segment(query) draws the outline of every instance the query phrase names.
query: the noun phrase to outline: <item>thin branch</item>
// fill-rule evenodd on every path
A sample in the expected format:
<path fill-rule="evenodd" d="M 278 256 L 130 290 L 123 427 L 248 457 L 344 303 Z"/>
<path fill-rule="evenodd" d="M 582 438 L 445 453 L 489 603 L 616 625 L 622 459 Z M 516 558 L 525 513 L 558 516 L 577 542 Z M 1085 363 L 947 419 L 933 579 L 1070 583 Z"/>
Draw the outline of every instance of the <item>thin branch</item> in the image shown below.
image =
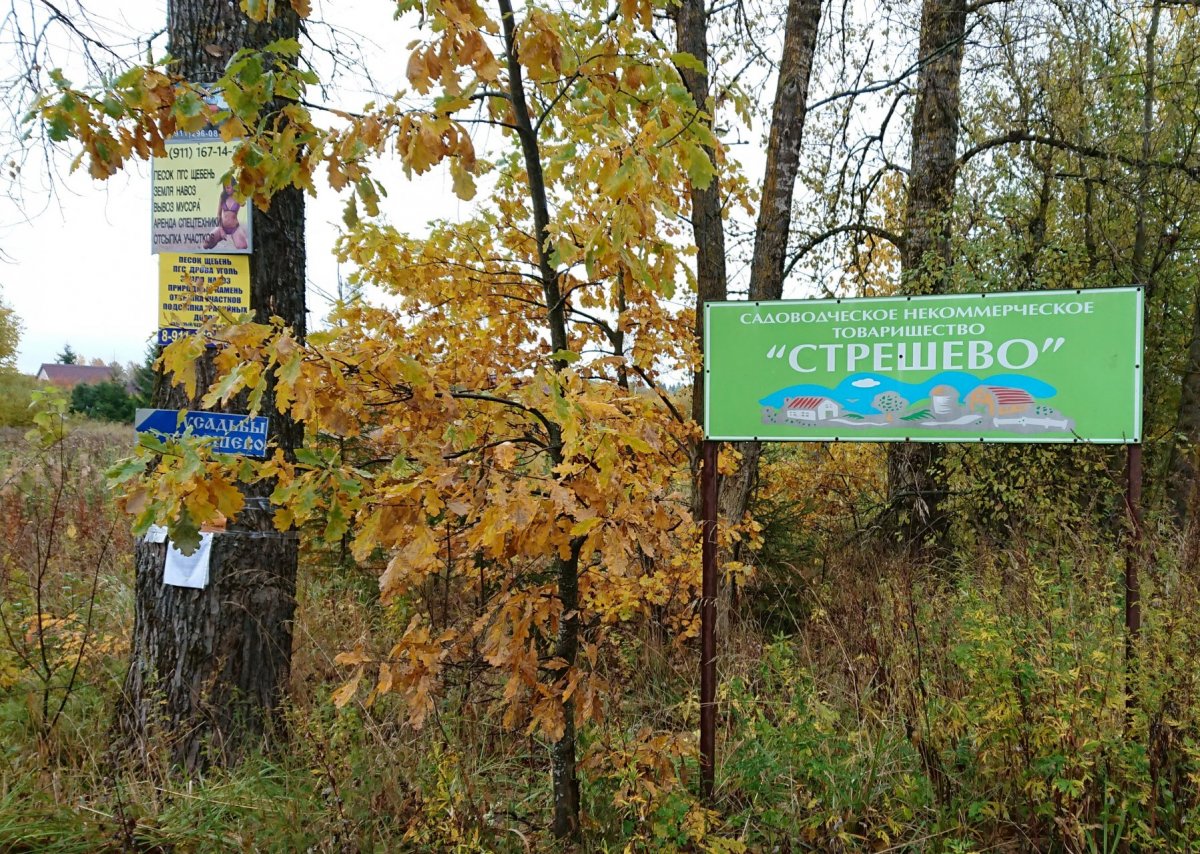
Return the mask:
<path fill-rule="evenodd" d="M 1152 168 L 1161 170 L 1182 172 L 1193 180 L 1200 181 L 1200 165 L 1190 165 L 1176 161 L 1146 160 L 1103 150 L 1097 147 L 1079 144 L 1053 137 L 1039 135 L 1024 129 L 1013 129 L 1002 135 L 985 140 L 966 150 L 956 161 L 955 170 L 959 169 L 976 156 L 995 148 L 1018 143 L 1030 143 L 1072 152 L 1085 157 L 1117 162 L 1133 168 Z"/>
<path fill-rule="evenodd" d="M 649 376 L 645 369 L 632 362 L 628 365 L 635 373 L 647 383 L 648 387 L 652 389 L 668 409 L 672 416 L 680 423 L 687 423 L 687 419 L 682 415 L 671 400 L 655 381 Z"/>
<path fill-rule="evenodd" d="M 1011 2 L 1011 0 L 975 0 L 975 2 L 968 4 L 965 10 L 967 14 L 970 14 L 978 11 L 985 7 L 992 5 Z"/>
<path fill-rule="evenodd" d="M 844 233 L 865 233 L 888 241 L 903 252 L 904 242 L 903 237 L 883 228 L 863 223 L 836 226 L 811 237 L 796 250 L 786 267 L 783 276 L 785 280 L 799 261 L 810 252 L 822 243 L 831 238 Z"/>
<path fill-rule="evenodd" d="M 549 435 L 555 435 L 555 429 L 551 422 L 538 410 L 516 401 L 501 397 L 476 392 L 456 391 L 451 390 L 448 394 L 455 399 L 464 399 L 495 403 L 514 408 L 534 416 L 546 427 Z"/>
<path fill-rule="evenodd" d="M 48 0 L 39 0 L 51 13 L 53 18 L 65 26 L 84 42 L 109 54 L 119 62 L 123 63 L 127 60 L 108 45 L 96 38 L 86 33 L 64 13 L 56 6 Z"/>
<path fill-rule="evenodd" d="M 897 76 L 880 81 L 871 82 L 865 86 L 832 94 L 814 103 L 807 108 L 810 112 L 838 100 L 884 90 L 899 84 L 920 71 L 922 67 L 936 60 L 957 47 L 960 40 L 954 40 L 943 45 L 925 57 L 920 57 L 907 68 Z M 971 27 L 965 32 L 961 41 L 965 41 L 975 27 Z M 1004 2 L 1006 0 L 980 0 L 985 3 Z"/>
<path fill-rule="evenodd" d="M 545 451 L 548 447 L 542 442 L 527 434 L 525 436 L 500 439 L 460 451 L 442 455 L 442 459 L 448 461 L 457 459 L 471 454 L 480 453 L 486 450 L 505 444 L 530 444 Z"/>
<path fill-rule="evenodd" d="M 533 126 L 533 132 L 536 136 L 540 133 L 540 129 L 543 123 L 551 113 L 556 105 L 566 94 L 575 81 L 580 77 L 580 72 L 575 71 L 563 84 L 559 91 L 550 102 L 546 104 Z"/>

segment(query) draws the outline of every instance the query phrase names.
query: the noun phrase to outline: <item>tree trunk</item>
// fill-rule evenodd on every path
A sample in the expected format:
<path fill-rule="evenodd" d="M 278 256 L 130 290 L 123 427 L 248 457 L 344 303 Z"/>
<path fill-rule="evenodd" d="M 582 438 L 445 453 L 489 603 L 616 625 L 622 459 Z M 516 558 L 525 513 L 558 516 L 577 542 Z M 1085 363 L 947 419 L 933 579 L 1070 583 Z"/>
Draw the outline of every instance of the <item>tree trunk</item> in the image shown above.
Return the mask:
<path fill-rule="evenodd" d="M 794 191 L 807 112 L 808 94 L 822 6 L 821 0 L 789 0 L 783 52 L 780 62 L 778 84 L 773 106 L 760 208 L 757 223 L 749 293 L 750 300 L 776 300 L 781 298 Z M 720 496 L 721 514 L 733 523 L 739 522 L 747 511 L 756 481 L 761 448 L 761 442 L 744 442 L 737 445 L 743 456 L 739 469 L 725 479 Z"/>
<path fill-rule="evenodd" d="M 912 147 L 901 255 L 903 291 L 913 294 L 945 293 L 951 258 L 951 212 L 955 191 L 955 168 L 960 106 L 960 81 L 966 18 L 966 0 L 924 0 L 919 49 L 921 61 L 912 130 Z M 904 443 L 888 447 L 888 478 L 890 505 L 904 546 L 917 546 L 930 540 L 944 544 L 949 523 L 941 507 L 946 489 L 937 468 L 943 451 L 939 445 Z"/>
<path fill-rule="evenodd" d="M 725 240 L 722 217 L 719 180 L 715 175 L 707 188 L 690 186 L 691 218 L 697 255 L 697 293 L 695 329 L 698 342 L 703 346 L 704 324 L 704 307 L 707 302 L 727 299 L 727 278 L 725 262 Z M 676 14 L 677 50 L 690 54 L 708 69 L 707 12 L 703 0 L 682 0 Z M 710 128 L 712 115 L 709 100 L 709 80 L 707 71 L 703 74 L 693 68 L 682 66 L 677 69 L 697 108 L 705 114 L 700 120 Z M 701 370 L 693 375 L 692 419 L 698 423 L 703 424 L 705 404 L 703 374 Z M 693 449 L 693 474 L 698 475 L 699 446 Z M 715 151 L 706 148 L 706 153 L 715 162 Z"/>
<path fill-rule="evenodd" d="M 551 746 L 553 805 L 552 833 L 559 838 L 574 836 L 578 830 L 580 803 L 579 783 L 576 764 L 576 744 L 575 702 L 573 697 L 564 701 L 564 732 Z M 579 582 L 578 558 L 582 540 L 574 540 L 569 558 L 555 560 L 554 565 L 563 612 L 555 641 L 554 652 L 556 658 L 573 665 L 577 657 L 579 641 Z"/>
<path fill-rule="evenodd" d="M 241 536 L 218 536 L 214 541 L 208 586 L 201 590 L 164 586 L 162 581 L 166 544 L 138 543 L 136 554 L 136 612 L 132 662 L 125 681 L 126 706 L 120 722 L 141 755 L 148 755 L 156 745 L 166 746 L 171 762 L 193 772 L 213 763 L 227 764 L 277 730 L 271 713 L 278 708 L 289 672 L 297 549 L 295 536 L 267 535 L 260 539 Z"/>
<path fill-rule="evenodd" d="M 546 309 L 546 320 L 552 354 L 564 354 L 568 348 L 566 313 L 558 272 L 551 262 L 553 243 L 549 228 L 549 208 L 538 140 L 526 97 L 516 37 L 516 24 L 510 0 L 499 0 L 507 60 L 509 95 L 527 174 L 533 220 L 537 237 L 537 261 Z M 572 837 L 578 834 L 580 801 L 576 746 L 575 699 L 571 696 L 563 701 L 564 732 L 551 746 L 551 762 L 553 803 L 552 832 L 558 838 Z M 564 673 L 576 663 L 579 641 L 579 556 L 585 537 L 576 537 L 571 542 L 568 557 L 555 557 L 551 564 L 562 610 L 554 646 L 555 657 L 565 663 Z M 549 418 L 545 423 L 548 435 L 550 470 L 555 471 L 563 462 L 561 428 Z M 566 370 L 568 363 L 561 355 L 554 355 L 552 365 L 556 375 Z"/>
<path fill-rule="evenodd" d="M 1200 291 L 1194 295 L 1191 334 L 1186 354 L 1186 363 L 1182 379 L 1174 442 L 1172 443 L 1167 481 L 1167 493 L 1173 520 L 1182 531 L 1195 524 L 1195 511 L 1198 473 L 1196 456 L 1200 441 Z"/>
<path fill-rule="evenodd" d="M 1174 431 L 1169 453 L 1166 492 L 1172 520 L 1181 531 L 1188 531 L 1195 523 L 1195 512 L 1198 469 L 1196 456 L 1200 435 L 1200 289 L 1193 294 L 1191 334 L 1187 348 Z M 1136 283 L 1144 286 L 1147 303 L 1154 292 L 1153 265 L 1147 260 L 1149 246 L 1146 205 L 1149 193 L 1150 163 L 1153 152 L 1154 111 L 1156 94 L 1156 42 L 1162 7 L 1160 2 L 1154 2 L 1144 45 L 1144 73 L 1143 106 L 1141 128 L 1141 162 L 1136 202 L 1135 236 L 1132 261 L 1133 278 Z"/>
<path fill-rule="evenodd" d="M 166 546 L 140 542 L 136 545 L 135 628 L 118 727 L 126 744 L 144 758 L 154 745 L 165 744 L 171 760 L 192 772 L 212 762 L 226 763 L 281 734 L 276 714 L 289 678 L 298 551 L 296 532 L 275 532 L 268 499 L 273 487 L 268 483 L 246 488 L 246 507 L 213 542 L 208 586 L 199 590 L 162 584 Z M 289 7 L 282 3 L 274 20 L 256 24 L 244 16 L 235 4 L 218 0 L 169 0 L 168 21 L 171 55 L 177 58 L 181 75 L 200 85 L 217 80 L 230 56 L 240 48 L 260 48 L 279 38 L 297 38 L 301 23 Z M 254 211 L 253 254 L 250 259 L 251 306 L 258 323 L 279 315 L 302 337 L 305 332 L 304 198 L 298 189 L 277 193 L 267 211 Z M 210 358 L 198 367 L 197 398 L 188 400 L 183 390 L 158 381 L 152 406 L 169 409 L 198 408 L 199 400 L 214 377 Z M 274 412 L 269 394 L 263 406 L 270 419 L 270 437 L 290 457 L 303 440 L 303 426 Z M 246 411 L 235 402 L 226 411 Z"/>

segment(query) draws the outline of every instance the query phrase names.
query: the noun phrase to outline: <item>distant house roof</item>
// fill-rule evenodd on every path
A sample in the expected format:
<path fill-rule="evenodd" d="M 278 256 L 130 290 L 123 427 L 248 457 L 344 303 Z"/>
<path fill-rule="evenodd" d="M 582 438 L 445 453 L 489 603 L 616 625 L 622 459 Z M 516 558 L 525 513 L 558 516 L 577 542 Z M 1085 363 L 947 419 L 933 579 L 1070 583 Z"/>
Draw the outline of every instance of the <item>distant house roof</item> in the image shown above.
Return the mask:
<path fill-rule="evenodd" d="M 785 409 L 815 409 L 823 402 L 827 401 L 828 398 L 813 396 L 807 397 L 798 397 L 787 400 L 785 404 Z"/>
<path fill-rule="evenodd" d="M 988 388 L 994 396 L 998 404 L 1003 405 L 1012 405 L 1033 403 L 1033 398 L 1029 393 L 1023 390 L 1007 387 L 989 386 Z"/>
<path fill-rule="evenodd" d="M 70 388 L 80 384 L 95 384 L 112 381 L 112 369 L 107 366 L 93 366 L 50 363 L 43 363 L 37 374 L 37 378 L 65 388 Z"/>

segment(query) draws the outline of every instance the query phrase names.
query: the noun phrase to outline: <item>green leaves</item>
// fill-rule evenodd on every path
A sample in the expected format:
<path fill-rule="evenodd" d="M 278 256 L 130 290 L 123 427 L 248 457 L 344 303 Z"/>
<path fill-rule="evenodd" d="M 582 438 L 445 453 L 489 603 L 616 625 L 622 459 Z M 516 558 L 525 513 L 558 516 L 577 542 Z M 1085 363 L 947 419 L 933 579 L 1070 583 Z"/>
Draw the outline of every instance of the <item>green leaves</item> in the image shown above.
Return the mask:
<path fill-rule="evenodd" d="M 203 115 L 205 105 L 203 100 L 192 90 L 186 89 L 176 99 L 172 109 L 179 118 L 197 118 Z"/>
<path fill-rule="evenodd" d="M 64 115 L 60 113 L 55 113 L 46 123 L 47 131 L 49 138 L 55 142 L 65 142 L 70 136 L 70 127 Z"/>
<path fill-rule="evenodd" d="M 692 54 L 684 52 L 676 52 L 671 54 L 670 59 L 673 64 L 680 68 L 685 68 L 702 75 L 707 75 L 707 70 L 703 63 Z"/>
<path fill-rule="evenodd" d="M 357 182 L 355 186 L 357 197 L 362 201 L 369 216 L 378 216 L 380 196 L 377 188 L 379 184 L 369 177 L 364 177 Z"/>
<path fill-rule="evenodd" d="M 30 407 L 33 411 L 33 426 L 25 435 L 26 440 L 42 449 L 49 448 L 63 440 L 69 431 L 65 418 L 69 407 L 69 401 L 62 389 L 56 386 L 46 386 L 32 391 Z"/>
<path fill-rule="evenodd" d="M 352 194 L 348 197 L 343 210 L 343 222 L 347 229 L 353 229 L 360 223 L 356 196 Z"/>
<path fill-rule="evenodd" d="M 167 524 L 170 541 L 184 554 L 188 555 L 192 554 L 200 544 L 201 536 L 199 526 L 185 507 L 181 511 L 179 516 Z"/>
<path fill-rule="evenodd" d="M 262 49 L 265 54 L 273 54 L 294 59 L 300 56 L 301 48 L 299 41 L 293 38 L 283 38 L 272 42 Z"/>
<path fill-rule="evenodd" d="M 698 145 L 693 144 L 686 146 L 686 161 L 685 166 L 688 175 L 693 184 L 699 188 L 704 189 L 710 185 L 716 173 L 711 160 L 706 152 Z"/>
<path fill-rule="evenodd" d="M 106 479 L 110 488 L 122 486 L 132 479 L 145 473 L 146 461 L 136 457 L 118 461 L 106 471 Z"/>

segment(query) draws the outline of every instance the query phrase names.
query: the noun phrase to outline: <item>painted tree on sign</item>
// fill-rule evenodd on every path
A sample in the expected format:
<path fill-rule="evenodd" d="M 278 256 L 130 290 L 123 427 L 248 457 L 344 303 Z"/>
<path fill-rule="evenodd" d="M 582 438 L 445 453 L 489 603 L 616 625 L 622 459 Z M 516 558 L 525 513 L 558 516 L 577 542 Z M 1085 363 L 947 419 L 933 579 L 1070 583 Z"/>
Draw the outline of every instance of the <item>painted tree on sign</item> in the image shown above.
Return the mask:
<path fill-rule="evenodd" d="M 889 391 L 877 395 L 873 400 L 872 405 L 878 410 L 886 415 L 889 421 L 894 420 L 895 414 L 905 410 L 908 406 L 908 402 L 898 393 L 894 391 Z"/>

